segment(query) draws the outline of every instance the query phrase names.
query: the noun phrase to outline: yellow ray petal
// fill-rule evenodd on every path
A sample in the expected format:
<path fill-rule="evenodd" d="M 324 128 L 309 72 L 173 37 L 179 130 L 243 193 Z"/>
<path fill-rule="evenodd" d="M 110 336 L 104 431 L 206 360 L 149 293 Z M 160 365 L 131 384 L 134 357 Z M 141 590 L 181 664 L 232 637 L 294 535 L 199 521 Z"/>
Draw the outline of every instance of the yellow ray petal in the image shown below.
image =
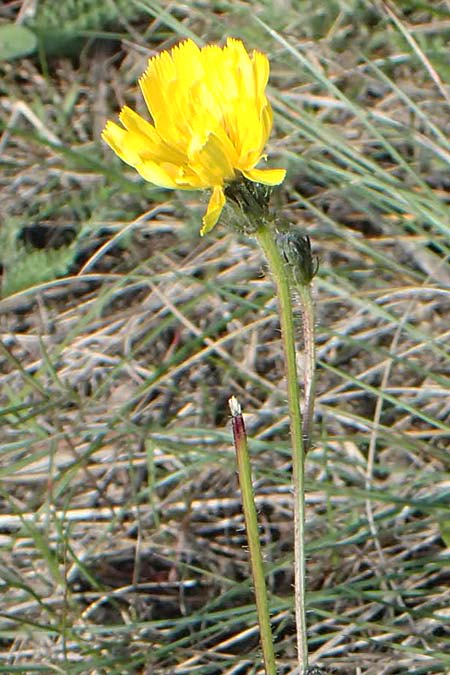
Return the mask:
<path fill-rule="evenodd" d="M 112 121 L 108 120 L 102 132 L 101 137 L 113 150 L 121 159 L 124 159 L 123 154 L 123 149 L 124 141 L 127 131 Z"/>
<path fill-rule="evenodd" d="M 269 62 L 266 56 L 260 52 L 254 51 L 252 57 L 253 70 L 255 82 L 255 94 L 257 98 L 264 96 L 264 91 L 268 81 L 270 68 L 269 66 Z"/>
<path fill-rule="evenodd" d="M 216 225 L 226 201 L 224 191 L 222 186 L 215 186 L 212 193 L 208 206 L 207 211 L 202 220 L 203 226 L 200 231 L 200 235 L 202 236 L 209 232 Z"/>
<path fill-rule="evenodd" d="M 212 187 L 225 180 L 231 180 L 235 174 L 233 167 L 235 160 L 235 153 L 233 148 L 226 137 L 222 138 L 218 138 L 214 133 L 209 133 L 206 138 L 198 137 L 193 137 L 189 151 L 189 164 L 192 169 L 199 177 L 202 182 L 204 187 Z"/>
<path fill-rule="evenodd" d="M 153 125 L 142 117 L 128 106 L 124 106 L 121 110 L 119 116 L 120 121 L 127 130 L 137 132 L 149 138 L 153 142 L 157 142 L 159 138 Z"/>
<path fill-rule="evenodd" d="M 286 170 L 282 169 L 253 169 L 249 170 L 242 170 L 242 172 L 245 176 L 245 177 L 254 182 L 262 183 L 268 185 L 277 185 L 281 183 L 284 179 L 286 174 Z"/>
<path fill-rule="evenodd" d="M 129 131 L 120 127 L 113 122 L 108 121 L 102 133 L 102 138 L 116 153 L 125 163 L 135 167 L 143 161 L 149 158 L 152 160 L 156 158 L 151 156 L 152 144 L 147 137 L 138 132 Z"/>
<path fill-rule="evenodd" d="M 178 185 L 172 177 L 170 172 L 157 163 L 150 160 L 146 160 L 135 165 L 135 168 L 140 175 L 147 181 L 152 183 L 160 187 L 174 189 L 178 187 Z"/>

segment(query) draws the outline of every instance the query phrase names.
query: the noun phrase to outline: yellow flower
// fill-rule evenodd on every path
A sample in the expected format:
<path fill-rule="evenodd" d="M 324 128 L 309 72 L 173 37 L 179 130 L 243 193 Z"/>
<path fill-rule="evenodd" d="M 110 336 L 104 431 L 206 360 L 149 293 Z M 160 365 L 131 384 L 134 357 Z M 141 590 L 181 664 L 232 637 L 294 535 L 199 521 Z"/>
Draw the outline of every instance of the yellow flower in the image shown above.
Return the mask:
<path fill-rule="evenodd" d="M 272 127 L 273 113 L 265 94 L 269 73 L 269 62 L 265 55 L 256 51 L 249 55 L 240 40 L 229 38 L 224 48 L 212 44 L 200 49 L 192 40 L 188 40 L 150 59 L 147 70 L 138 82 L 154 123 L 147 121 L 127 106 L 121 110 L 119 117 L 122 127 L 111 121 L 107 122 L 101 136 L 123 161 L 134 167 L 144 179 L 158 186 L 175 189 L 193 189 L 212 188 L 212 194 L 203 220 L 202 235 L 211 230 L 217 222 L 225 202 L 224 185 L 243 174 L 249 180 L 270 185 L 280 184 L 286 175 L 283 169 L 255 169 L 261 157 Z"/>

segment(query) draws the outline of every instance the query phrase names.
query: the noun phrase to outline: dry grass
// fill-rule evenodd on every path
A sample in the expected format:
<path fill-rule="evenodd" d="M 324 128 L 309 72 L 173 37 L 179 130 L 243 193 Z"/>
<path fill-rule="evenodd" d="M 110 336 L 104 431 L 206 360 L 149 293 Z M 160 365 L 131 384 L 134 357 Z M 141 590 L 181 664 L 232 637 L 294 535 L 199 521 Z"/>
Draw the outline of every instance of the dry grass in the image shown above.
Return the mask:
<path fill-rule="evenodd" d="M 320 11 L 315 3 L 273 4 L 222 3 L 221 9 L 173 2 L 161 13 L 148 1 L 152 12 L 120 27 L 122 42 L 96 41 L 74 57 L 52 55 L 45 70 L 36 58 L 2 64 L 2 175 L 4 296 L 1 302 L 1 497 L 0 524 L 2 596 L 0 672 L 206 674 L 262 673 L 226 400 L 234 393 L 244 405 L 257 479 L 256 485 L 281 673 L 294 672 L 290 466 L 282 356 L 273 287 L 255 243 L 218 227 L 206 240 L 198 237 L 202 196 L 170 194 L 142 184 L 97 140 L 103 123 L 124 101 L 143 110 L 135 84 L 148 55 L 191 33 L 208 42 L 229 33 L 267 50 L 272 60 L 272 93 L 277 125 L 269 155 L 289 167 L 289 179 L 273 200 L 292 222 L 307 229 L 322 265 L 314 286 L 318 324 L 318 396 L 314 444 L 307 463 L 308 620 L 311 661 L 347 675 L 450 673 L 448 620 L 449 372 L 448 167 L 449 91 L 441 61 L 448 28 L 447 3 L 436 3 L 435 14 L 412 4 L 392 16 L 389 6 L 338 3 Z M 20 7 L 18 3 L 2 11 L 4 21 Z"/>

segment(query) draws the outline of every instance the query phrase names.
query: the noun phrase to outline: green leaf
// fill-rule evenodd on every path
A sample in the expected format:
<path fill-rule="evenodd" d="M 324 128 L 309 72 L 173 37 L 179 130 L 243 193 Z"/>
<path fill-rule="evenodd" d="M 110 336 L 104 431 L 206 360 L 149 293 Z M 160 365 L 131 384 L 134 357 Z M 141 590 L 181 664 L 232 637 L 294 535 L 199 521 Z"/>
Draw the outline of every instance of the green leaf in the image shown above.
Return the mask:
<path fill-rule="evenodd" d="M 13 24 L 0 25 L 0 60 L 10 60 L 23 57 L 35 51 L 37 44 L 37 39 L 34 33 L 24 26 Z"/>

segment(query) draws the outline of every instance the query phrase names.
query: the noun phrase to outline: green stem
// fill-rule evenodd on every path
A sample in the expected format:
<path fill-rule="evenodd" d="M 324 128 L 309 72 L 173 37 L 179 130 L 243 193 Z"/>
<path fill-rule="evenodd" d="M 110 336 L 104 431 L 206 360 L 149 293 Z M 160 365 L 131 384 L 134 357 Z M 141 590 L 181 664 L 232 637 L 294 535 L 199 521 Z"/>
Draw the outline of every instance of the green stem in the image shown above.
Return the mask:
<path fill-rule="evenodd" d="M 229 401 L 232 418 L 233 432 L 238 468 L 239 481 L 242 497 L 243 510 L 246 528 L 252 574 L 253 579 L 261 643 L 266 675 L 277 675 L 275 659 L 265 576 L 259 534 L 257 515 L 254 498 L 251 469 L 245 427 L 239 404 L 233 396 Z"/>
<path fill-rule="evenodd" d="M 298 661 L 300 674 L 307 670 L 308 658 L 306 634 L 305 589 L 305 559 L 304 536 L 305 505 L 304 500 L 304 453 L 302 423 L 296 359 L 294 325 L 289 277 L 272 232 L 268 225 L 262 224 L 256 232 L 256 237 L 266 257 L 276 285 L 280 314 L 280 321 L 285 361 L 293 463 L 294 513 L 294 529 L 295 603 Z"/>
<path fill-rule="evenodd" d="M 298 283 L 297 288 L 300 298 L 300 303 L 302 318 L 302 327 L 304 346 L 305 363 L 304 382 L 304 399 L 303 431 L 304 453 L 306 454 L 310 448 L 312 443 L 312 433 L 315 397 L 315 385 L 316 381 L 315 374 L 316 362 L 315 339 L 315 315 L 312 294 L 312 289 L 311 284 L 302 284 Z"/>

